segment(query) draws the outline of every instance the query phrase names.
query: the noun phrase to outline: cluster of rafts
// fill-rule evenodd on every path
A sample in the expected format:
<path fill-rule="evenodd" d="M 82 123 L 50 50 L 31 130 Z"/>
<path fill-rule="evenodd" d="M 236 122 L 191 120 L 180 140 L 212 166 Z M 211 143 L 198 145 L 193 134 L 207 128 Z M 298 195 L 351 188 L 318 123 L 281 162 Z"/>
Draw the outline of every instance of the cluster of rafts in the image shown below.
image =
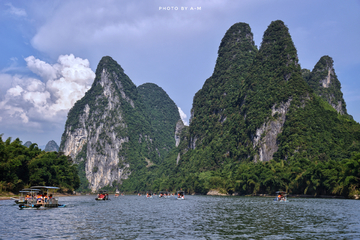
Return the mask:
<path fill-rule="evenodd" d="M 185 198 L 185 192 L 183 191 L 179 191 L 175 194 L 176 193 L 171 193 L 167 191 L 161 191 L 157 194 L 150 191 L 147 191 L 146 194 L 146 198 L 153 198 L 154 195 L 154 197 L 165 198 L 174 198 L 178 200 L 184 200 Z M 138 196 L 142 196 L 142 194 L 140 193 L 138 193 Z"/>
<path fill-rule="evenodd" d="M 151 198 L 155 197 L 164 198 L 174 198 L 180 200 L 184 200 L 185 198 L 185 192 L 183 191 L 179 191 L 175 194 L 176 193 L 172 193 L 165 191 L 161 191 L 157 194 L 150 191 L 147 191 L 145 194 L 146 198 Z M 109 195 L 106 190 L 100 190 L 95 200 L 110 200 Z M 114 196 L 115 197 L 119 197 L 120 195 L 120 193 L 117 189 Z M 137 195 L 139 196 L 143 196 L 144 194 L 139 192 Z M 123 196 L 123 192 L 121 195 Z"/>
<path fill-rule="evenodd" d="M 27 188 L 20 191 L 20 195 L 18 199 L 12 198 L 19 207 L 21 209 L 42 209 L 51 208 L 64 207 L 67 205 L 58 203 L 58 197 L 55 196 L 55 191 L 60 188 L 56 187 L 46 186 L 32 186 L 34 187 Z M 185 191 L 177 191 L 177 193 L 172 193 L 165 191 L 161 191 L 157 194 L 147 190 L 146 194 L 146 198 L 151 198 L 155 197 L 164 198 L 174 198 L 178 200 L 185 200 Z M 287 196 L 286 192 L 282 191 L 276 191 L 277 196 L 273 201 L 282 202 L 287 202 Z M 110 200 L 109 195 L 106 190 L 100 190 L 95 200 Z M 120 193 L 117 189 L 116 191 L 114 197 L 119 197 Z M 142 196 L 142 193 L 138 193 L 138 196 Z"/>

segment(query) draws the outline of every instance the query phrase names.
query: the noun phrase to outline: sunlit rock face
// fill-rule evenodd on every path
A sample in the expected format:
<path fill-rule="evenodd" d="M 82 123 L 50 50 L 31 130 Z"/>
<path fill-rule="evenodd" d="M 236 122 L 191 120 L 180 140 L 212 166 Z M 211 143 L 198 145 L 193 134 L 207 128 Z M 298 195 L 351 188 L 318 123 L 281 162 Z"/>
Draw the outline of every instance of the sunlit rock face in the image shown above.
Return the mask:
<path fill-rule="evenodd" d="M 279 106 L 274 105 L 272 108 L 272 116 L 275 120 L 270 120 L 264 123 L 261 127 L 256 130 L 256 133 L 253 139 L 253 147 L 259 149 L 258 154 L 254 156 L 255 161 L 268 161 L 272 159 L 274 154 L 278 149 L 277 136 L 282 132 L 286 117 L 286 115 L 289 109 L 290 105 L 292 99 L 290 98 L 287 102 L 279 104 Z"/>
<path fill-rule="evenodd" d="M 181 137 L 180 135 L 182 131 L 182 130 L 184 127 L 185 126 L 182 120 L 179 120 L 176 125 L 175 132 L 175 146 L 178 147 L 180 143 L 180 137 Z"/>
<path fill-rule="evenodd" d="M 129 164 L 125 162 L 125 156 L 119 155 L 119 152 L 122 148 L 123 143 L 128 142 L 129 138 L 125 134 L 121 134 L 127 132 L 127 125 L 123 118 L 122 107 L 120 99 L 121 98 L 128 102 L 133 108 L 135 103 L 124 93 L 120 82 L 114 85 L 113 77 L 107 68 L 103 68 L 100 79 L 96 84 L 101 86 L 101 90 L 100 94 L 94 97 L 94 101 L 92 108 L 86 103 L 76 117 L 78 121 L 76 126 L 67 124 L 63 138 L 61 149 L 66 155 L 70 155 L 75 162 L 85 161 L 85 173 L 90 185 L 90 190 L 95 191 L 105 186 L 111 185 L 115 182 L 121 182 L 121 179 L 125 179 L 130 175 Z"/>
<path fill-rule="evenodd" d="M 307 82 L 312 88 L 316 94 L 331 105 L 338 113 L 342 114 L 347 114 L 346 104 L 343 98 L 343 94 L 341 90 L 341 84 L 337 77 L 334 67 L 334 62 L 332 58 L 328 56 L 323 56 L 317 63 L 314 68 L 309 75 L 304 78 Z"/>

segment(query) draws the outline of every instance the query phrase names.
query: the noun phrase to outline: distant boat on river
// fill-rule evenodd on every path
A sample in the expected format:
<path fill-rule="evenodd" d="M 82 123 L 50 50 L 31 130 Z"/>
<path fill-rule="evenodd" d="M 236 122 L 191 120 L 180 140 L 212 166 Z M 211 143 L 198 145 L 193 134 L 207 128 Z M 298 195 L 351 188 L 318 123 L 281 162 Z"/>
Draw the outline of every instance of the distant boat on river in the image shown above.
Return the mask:
<path fill-rule="evenodd" d="M 94 199 L 97 200 L 110 200 L 109 197 L 109 196 L 106 190 L 103 190 L 99 191 L 99 192 L 96 198 Z"/>
<path fill-rule="evenodd" d="M 286 192 L 282 191 L 277 191 L 276 193 L 277 197 L 273 200 L 275 201 L 282 202 L 286 202 L 287 200 L 287 196 Z"/>
<path fill-rule="evenodd" d="M 180 200 L 184 200 L 185 198 L 185 192 L 183 191 L 178 191 L 177 194 L 176 199 Z"/>
<path fill-rule="evenodd" d="M 115 197 L 119 197 L 120 193 L 118 189 L 116 189 L 115 196 Z"/>

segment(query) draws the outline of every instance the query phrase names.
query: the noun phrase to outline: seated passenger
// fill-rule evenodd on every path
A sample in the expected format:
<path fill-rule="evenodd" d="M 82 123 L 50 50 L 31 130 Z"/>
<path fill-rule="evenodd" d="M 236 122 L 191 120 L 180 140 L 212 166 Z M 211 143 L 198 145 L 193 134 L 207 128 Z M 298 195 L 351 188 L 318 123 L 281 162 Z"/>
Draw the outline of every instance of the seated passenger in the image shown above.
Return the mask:
<path fill-rule="evenodd" d="M 42 199 L 42 195 L 40 194 L 38 194 L 36 200 L 37 198 L 37 202 L 40 203 Z"/>

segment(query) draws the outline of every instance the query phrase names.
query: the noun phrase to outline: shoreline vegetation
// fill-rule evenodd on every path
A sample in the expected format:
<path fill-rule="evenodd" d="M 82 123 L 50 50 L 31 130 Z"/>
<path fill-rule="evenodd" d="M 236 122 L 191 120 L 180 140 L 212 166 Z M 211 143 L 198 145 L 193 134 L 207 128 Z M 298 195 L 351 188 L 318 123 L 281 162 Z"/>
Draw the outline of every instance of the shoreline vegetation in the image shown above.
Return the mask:
<path fill-rule="evenodd" d="M 71 157 L 65 155 L 61 152 L 46 152 L 38 148 L 38 144 L 34 143 L 27 147 L 23 145 L 21 141 L 17 137 L 13 142 L 10 136 L 4 142 L 2 138 L 3 134 L 0 134 L 0 195 L 11 192 L 15 194 L 22 189 L 32 186 L 55 186 L 60 188 L 60 193 L 71 193 L 79 187 L 80 181 L 76 164 L 73 164 Z"/>

